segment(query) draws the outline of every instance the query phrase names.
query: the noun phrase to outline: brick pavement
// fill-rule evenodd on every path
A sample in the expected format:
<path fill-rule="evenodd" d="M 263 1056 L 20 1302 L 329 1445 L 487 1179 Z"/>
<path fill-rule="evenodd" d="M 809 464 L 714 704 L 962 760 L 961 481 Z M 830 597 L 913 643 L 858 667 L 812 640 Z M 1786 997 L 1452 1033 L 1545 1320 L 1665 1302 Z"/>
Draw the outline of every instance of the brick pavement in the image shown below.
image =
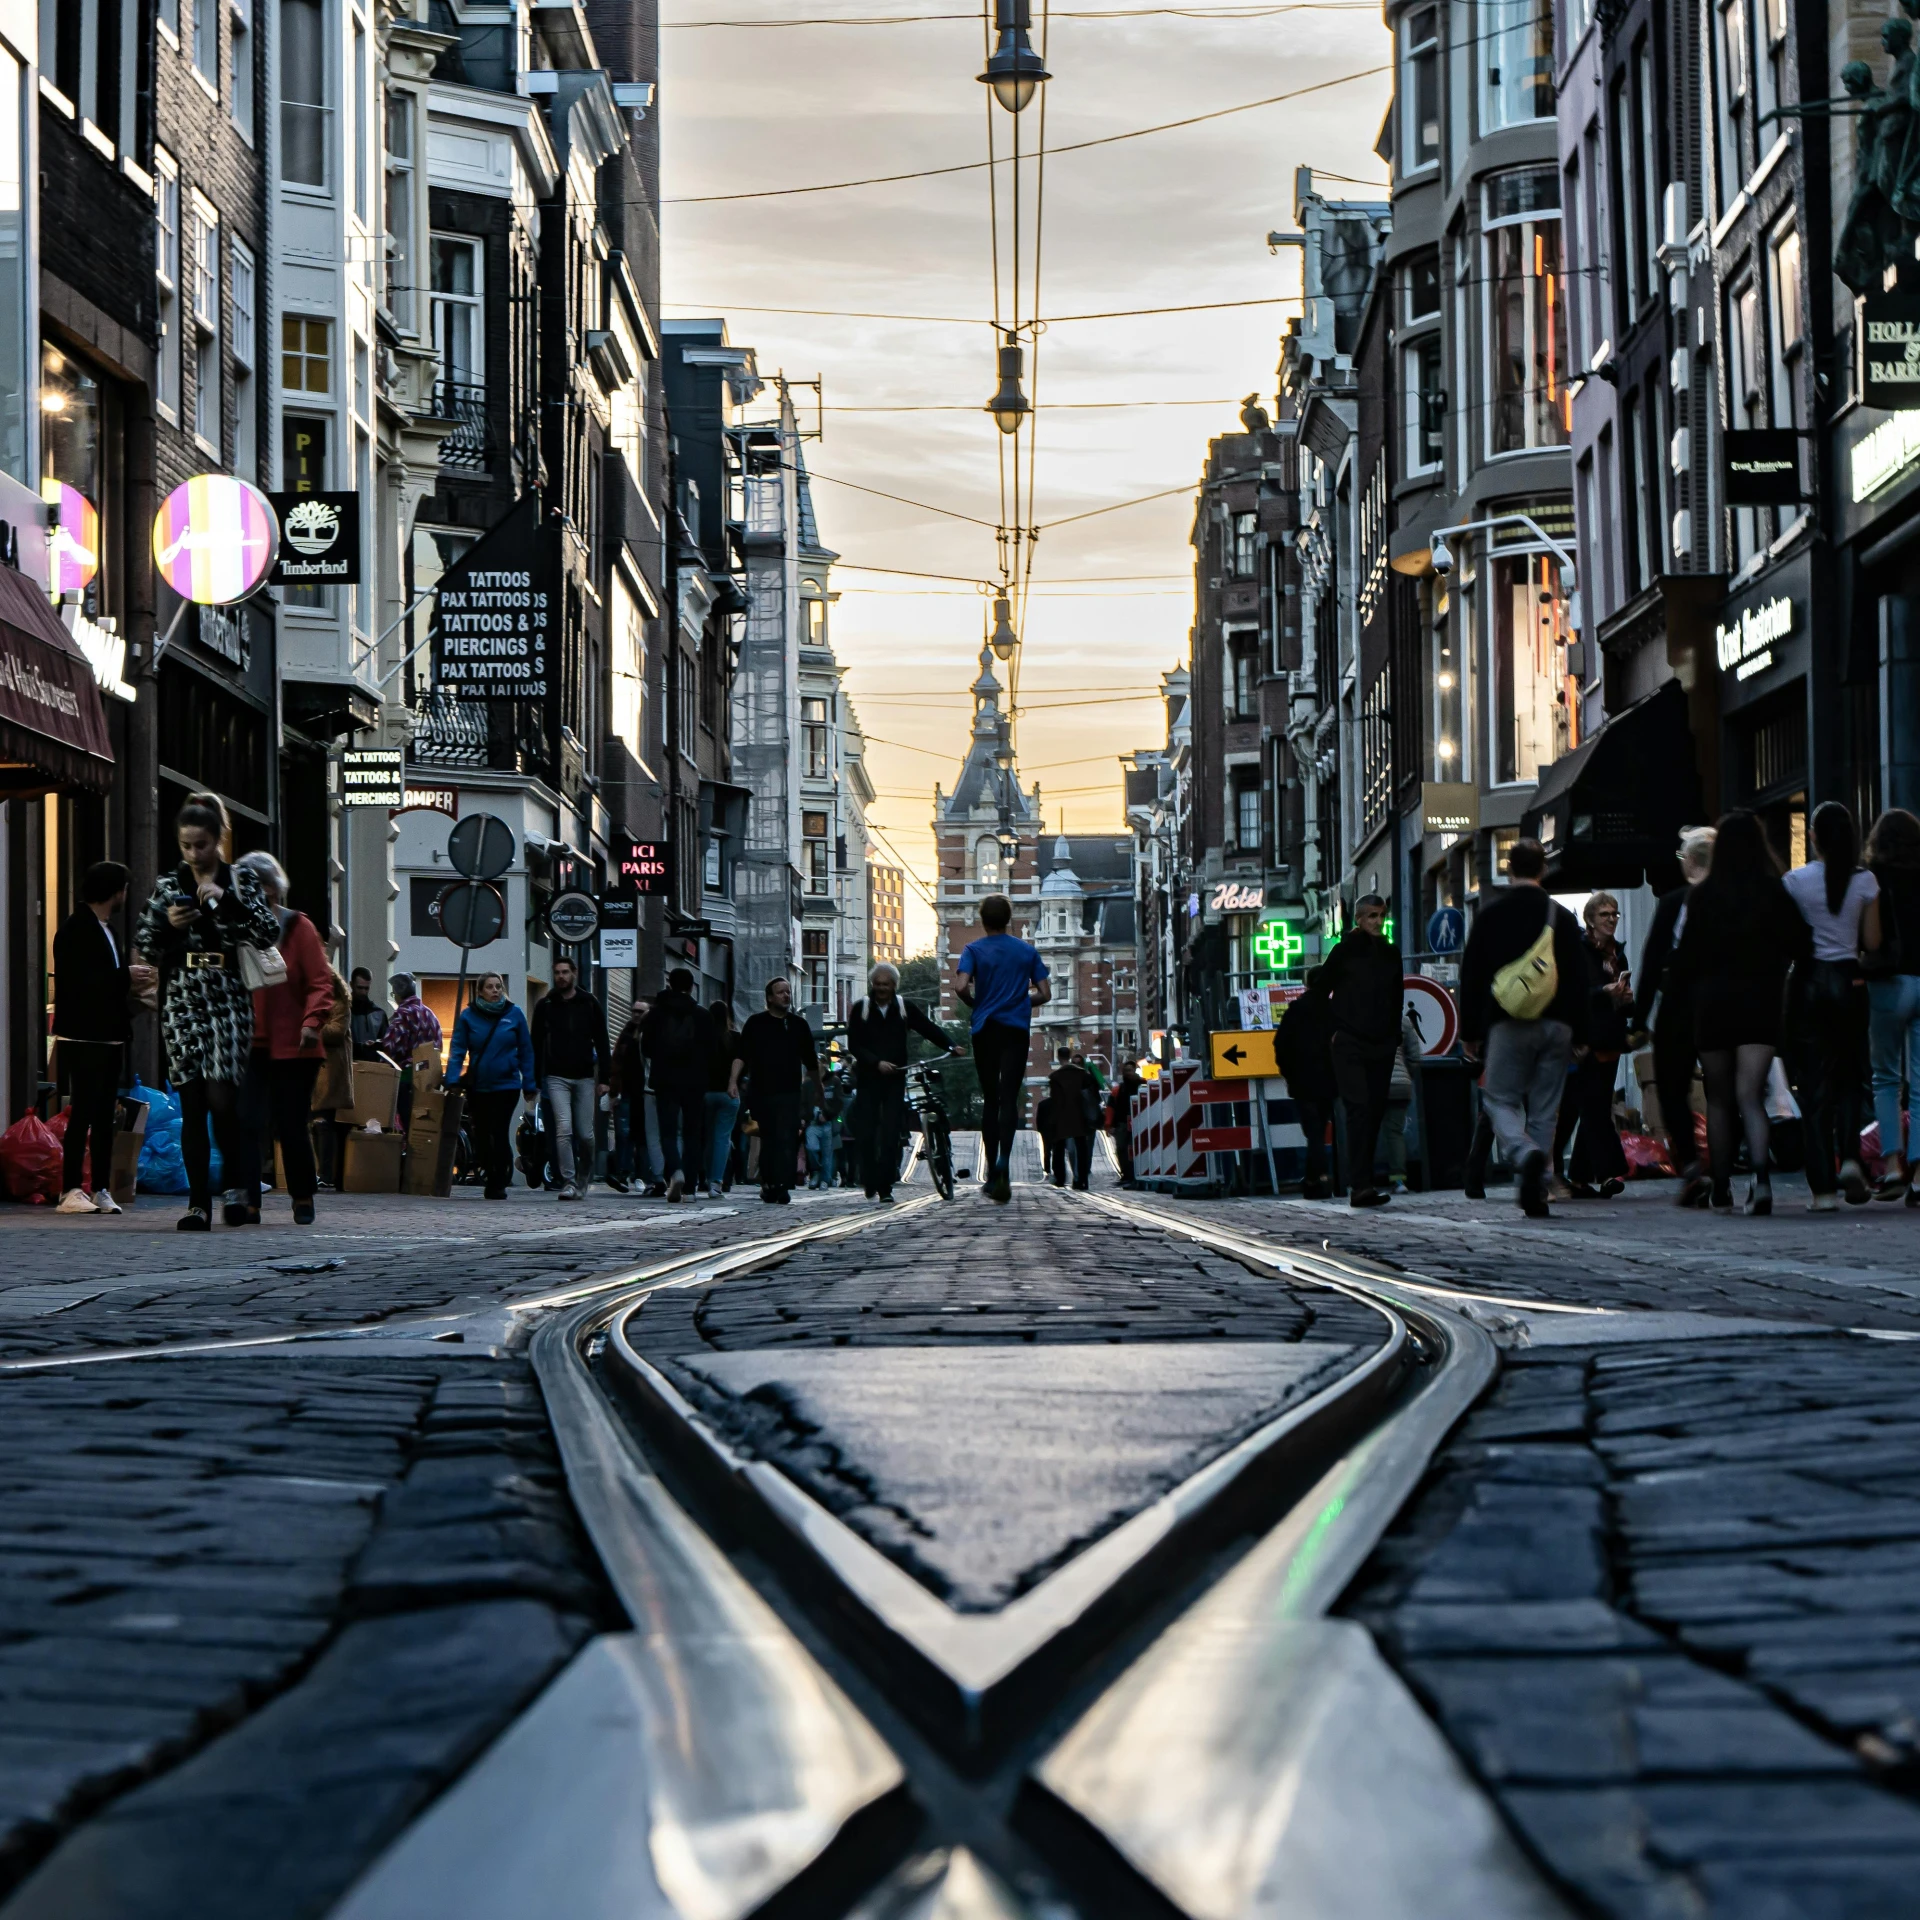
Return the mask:
<path fill-rule="evenodd" d="M 473 1189 L 443 1199 L 323 1194 L 315 1228 L 294 1228 L 284 1198 L 270 1197 L 262 1227 L 176 1234 L 177 1201 L 144 1196 L 120 1218 L 61 1217 L 46 1209 L 0 1205 L 0 1362 L 95 1348 L 253 1337 L 386 1322 L 532 1296 L 601 1272 L 672 1257 L 676 1250 L 753 1239 L 815 1213 L 865 1205 L 858 1191 L 800 1197 L 786 1210 L 763 1206 L 751 1190 L 721 1202 L 669 1205 L 595 1189 L 585 1203 L 561 1205 L 550 1195 L 517 1188 L 507 1203 L 485 1203 Z"/>
<path fill-rule="evenodd" d="M 1917 1910 L 1920 1858 L 1920 1346 L 1854 1335 L 1826 1334 L 1539 1350 L 1512 1355 L 1502 1381 L 1461 1428 L 1348 1597 L 1537 1856 L 1592 1911 L 1639 1920 L 1880 1920 Z"/>
<path fill-rule="evenodd" d="M 1806 1187 L 1798 1176 L 1775 1176 L 1776 1214 L 1763 1220 L 1676 1208 L 1671 1181 L 1635 1182 L 1617 1200 L 1558 1203 L 1549 1222 L 1528 1222 L 1498 1189 L 1484 1202 L 1469 1202 L 1459 1192 L 1402 1196 L 1378 1211 L 1355 1211 L 1345 1203 L 1263 1198 L 1211 1201 L 1142 1195 L 1156 1205 L 1194 1211 L 1196 1218 L 1381 1262 L 1460 1288 L 1512 1298 L 1617 1308 L 1738 1314 L 1836 1325 L 1920 1330 L 1920 1210 L 1874 1204 L 1816 1216 L 1805 1213 Z"/>

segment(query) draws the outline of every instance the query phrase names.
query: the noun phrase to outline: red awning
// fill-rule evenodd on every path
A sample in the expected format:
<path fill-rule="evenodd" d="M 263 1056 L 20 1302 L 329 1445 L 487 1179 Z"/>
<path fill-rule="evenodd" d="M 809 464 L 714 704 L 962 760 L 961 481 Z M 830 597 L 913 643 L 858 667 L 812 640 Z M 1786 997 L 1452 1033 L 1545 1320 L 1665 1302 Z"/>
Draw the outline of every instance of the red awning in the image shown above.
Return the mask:
<path fill-rule="evenodd" d="M 99 690 L 90 665 L 40 589 L 17 570 L 0 565 L 0 798 L 32 798 L 54 791 L 107 792 L 112 782 L 114 764 Z"/>

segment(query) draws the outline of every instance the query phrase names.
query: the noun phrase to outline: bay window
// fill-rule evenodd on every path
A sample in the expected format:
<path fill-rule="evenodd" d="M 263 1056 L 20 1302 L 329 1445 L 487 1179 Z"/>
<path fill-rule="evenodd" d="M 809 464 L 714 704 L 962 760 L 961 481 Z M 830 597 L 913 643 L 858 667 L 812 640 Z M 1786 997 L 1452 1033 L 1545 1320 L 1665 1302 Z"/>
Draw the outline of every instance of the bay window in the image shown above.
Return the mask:
<path fill-rule="evenodd" d="M 1552 15 L 1544 0 L 1488 0 L 1478 11 L 1481 71 L 1481 129 L 1482 133 L 1554 116 Z"/>
<path fill-rule="evenodd" d="M 1436 7 L 1428 6 L 1409 13 L 1402 22 L 1400 170 L 1404 173 L 1416 172 L 1438 162 L 1440 151 L 1440 55 Z"/>
<path fill-rule="evenodd" d="M 1558 563 L 1548 554 L 1502 556 L 1495 552 L 1490 569 L 1492 577 L 1490 648 L 1494 737 L 1493 754 L 1495 780 L 1504 785 L 1537 781 L 1540 771 L 1578 743 L 1567 666 L 1566 597 L 1560 587 Z"/>
<path fill-rule="evenodd" d="M 1556 170 L 1547 166 L 1499 176 L 1487 184 L 1485 238 L 1488 302 L 1488 452 L 1496 454 L 1567 445 L 1570 433 L 1565 302 Z"/>

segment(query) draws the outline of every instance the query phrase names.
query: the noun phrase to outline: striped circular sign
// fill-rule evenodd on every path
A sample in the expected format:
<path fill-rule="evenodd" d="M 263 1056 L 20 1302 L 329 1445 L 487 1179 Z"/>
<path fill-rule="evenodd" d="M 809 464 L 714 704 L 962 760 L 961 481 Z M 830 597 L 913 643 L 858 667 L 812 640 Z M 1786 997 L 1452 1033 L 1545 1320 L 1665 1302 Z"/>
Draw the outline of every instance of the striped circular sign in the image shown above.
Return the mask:
<path fill-rule="evenodd" d="M 262 583 L 275 561 L 279 537 L 278 521 L 268 498 L 251 484 L 228 475 L 212 473 L 195 476 L 174 489 L 164 501 L 155 520 L 152 544 L 156 567 L 181 598 L 200 604 L 221 605 L 243 600 Z"/>
<path fill-rule="evenodd" d="M 80 592 L 92 581 L 99 569 L 100 524 L 97 510 L 84 494 L 72 486 L 48 477 L 41 484 L 42 498 L 56 510 L 50 537 L 50 590 L 55 596 Z"/>

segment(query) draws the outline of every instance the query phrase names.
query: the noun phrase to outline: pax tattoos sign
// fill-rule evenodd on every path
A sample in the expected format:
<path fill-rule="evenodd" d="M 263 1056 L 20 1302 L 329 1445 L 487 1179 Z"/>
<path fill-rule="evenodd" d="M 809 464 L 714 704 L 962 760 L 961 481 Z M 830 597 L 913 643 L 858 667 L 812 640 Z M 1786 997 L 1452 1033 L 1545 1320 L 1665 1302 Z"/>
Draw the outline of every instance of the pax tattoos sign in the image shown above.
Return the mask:
<path fill-rule="evenodd" d="M 439 583 L 431 626 L 434 686 L 476 699 L 543 698 L 549 691 L 549 641 L 556 600 L 535 498 L 530 495 L 447 571 Z"/>

